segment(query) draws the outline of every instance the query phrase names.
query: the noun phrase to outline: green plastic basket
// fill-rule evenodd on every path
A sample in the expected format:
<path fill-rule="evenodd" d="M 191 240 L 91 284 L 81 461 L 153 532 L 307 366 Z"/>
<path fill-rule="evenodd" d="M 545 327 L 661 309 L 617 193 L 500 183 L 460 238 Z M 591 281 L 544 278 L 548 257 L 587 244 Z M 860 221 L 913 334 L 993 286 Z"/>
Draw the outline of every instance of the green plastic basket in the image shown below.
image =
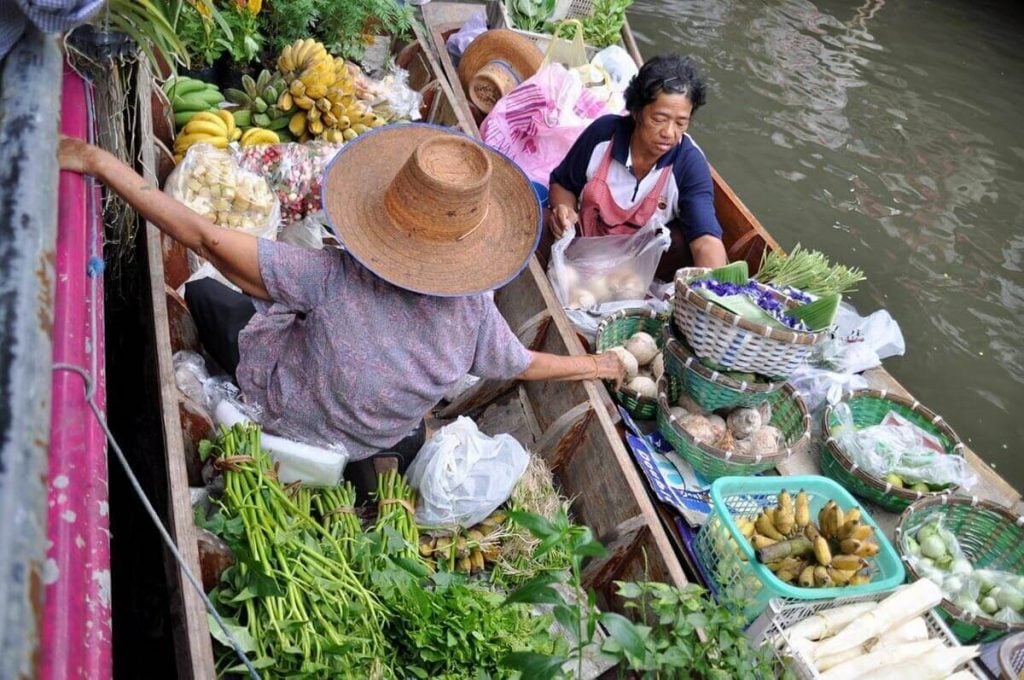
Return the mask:
<path fill-rule="evenodd" d="M 600 323 L 597 330 L 595 344 L 598 353 L 607 351 L 613 347 L 622 346 L 634 334 L 641 331 L 646 332 L 654 338 L 660 349 L 663 344 L 662 329 L 669 321 L 669 314 L 657 314 L 648 307 L 620 310 L 604 318 Z M 658 408 L 657 398 L 643 397 L 639 393 L 624 386 L 615 391 L 613 385 L 607 383 L 615 398 L 634 418 L 645 420 L 654 419 Z"/>
<path fill-rule="evenodd" d="M 666 372 L 680 379 L 685 390 L 699 405 L 710 411 L 741 406 L 754 406 L 770 399 L 772 394 L 782 389 L 784 381 L 768 383 L 739 381 L 733 379 L 704 365 L 684 342 L 675 337 L 670 324 L 666 324 L 663 330 L 663 352 Z"/>
<path fill-rule="evenodd" d="M 833 436 L 834 430 L 840 423 L 834 407 L 839 403 L 849 404 L 855 426 L 859 429 L 879 424 L 889 411 L 894 411 L 929 433 L 937 437 L 948 454 L 963 456 L 964 446 L 952 428 L 939 416 L 919 403 L 884 391 L 865 389 L 845 393 L 837 404 L 826 406 L 822 419 L 823 432 L 820 461 L 822 472 L 840 483 L 856 495 L 870 501 L 891 512 L 901 512 L 916 500 L 953 494 L 957 489 L 955 485 L 939 491 L 928 492 L 896 487 L 856 466 Z"/>
<path fill-rule="evenodd" d="M 789 458 L 795 448 L 810 439 L 810 417 L 803 401 L 789 384 L 769 396 L 773 415 L 768 423 L 780 429 L 785 441 L 785 447 L 775 452 L 766 452 L 751 454 L 724 451 L 707 442 L 699 441 L 682 428 L 670 411 L 671 406 L 675 405 L 683 391 L 683 381 L 669 373 L 666 365 L 666 373 L 659 382 L 659 392 L 657 416 L 657 427 L 666 440 L 704 479 L 711 481 L 724 476 L 754 475 L 772 468 Z"/>
<path fill-rule="evenodd" d="M 1005 571 L 1024 576 L 1024 516 L 1015 516 L 1002 506 L 976 498 L 940 496 L 921 500 L 909 506 L 900 516 L 894 534 L 897 550 L 906 564 L 910 580 L 922 578 L 914 567 L 905 544 L 904 534 L 913 534 L 922 526 L 937 515 L 941 516 L 943 525 L 954 534 L 966 557 L 974 567 Z M 1017 631 L 1024 631 L 1024 624 L 1005 623 L 985 616 L 975 616 L 944 598 L 938 610 L 959 640 L 965 644 L 988 642 Z"/>
<path fill-rule="evenodd" d="M 906 574 L 897 552 L 871 517 L 845 489 L 832 480 L 819 476 L 789 476 L 785 477 L 726 477 L 716 480 L 711 487 L 712 512 L 695 539 L 696 552 L 707 573 L 712 577 L 719 596 L 725 595 L 744 603 L 743 613 L 751 622 L 766 608 L 770 599 L 779 597 L 800 600 L 817 600 L 864 595 L 891 589 L 903 583 Z M 765 507 L 776 504 L 777 493 L 785 489 L 795 495 L 801 488 L 808 493 L 812 518 L 830 500 L 834 500 L 844 511 L 861 507 L 861 521 L 873 527 L 880 552 L 868 561 L 873 573 L 872 581 L 865 585 L 827 588 L 805 588 L 781 581 L 767 567 L 756 560 L 754 550 L 735 523 L 735 517 L 748 517 L 752 519 Z"/>

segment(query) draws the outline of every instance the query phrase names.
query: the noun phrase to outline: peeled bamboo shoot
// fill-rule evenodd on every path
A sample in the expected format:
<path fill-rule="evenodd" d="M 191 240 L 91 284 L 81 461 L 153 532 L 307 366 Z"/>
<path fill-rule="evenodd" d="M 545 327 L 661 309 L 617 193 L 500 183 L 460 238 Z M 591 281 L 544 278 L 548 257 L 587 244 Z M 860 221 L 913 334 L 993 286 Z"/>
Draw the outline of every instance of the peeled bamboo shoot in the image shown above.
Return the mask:
<path fill-rule="evenodd" d="M 936 652 L 942 645 L 941 640 L 934 639 L 893 645 L 865 655 L 861 655 L 833 667 L 821 674 L 821 680 L 858 680 L 867 674 L 889 666 Z"/>
<path fill-rule="evenodd" d="M 899 663 L 895 663 L 884 667 L 875 672 L 860 676 L 864 680 L 905 680 L 910 677 L 916 680 L 945 680 L 960 666 L 978 655 L 978 646 L 948 648 L 940 647 L 924 654 Z"/>

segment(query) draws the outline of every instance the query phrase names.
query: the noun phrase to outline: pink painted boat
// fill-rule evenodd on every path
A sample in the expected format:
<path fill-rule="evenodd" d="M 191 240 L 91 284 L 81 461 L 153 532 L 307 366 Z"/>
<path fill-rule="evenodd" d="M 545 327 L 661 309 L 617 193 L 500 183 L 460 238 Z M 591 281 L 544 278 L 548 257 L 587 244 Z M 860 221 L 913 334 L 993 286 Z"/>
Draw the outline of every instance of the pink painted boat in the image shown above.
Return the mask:
<path fill-rule="evenodd" d="M 95 679 L 112 677 L 112 660 L 110 557 L 106 437 L 89 405 L 82 375 L 71 370 L 57 370 L 53 372 L 48 484 L 48 547 L 43 573 L 45 592 L 38 674 L 40 679 L 86 678 Z M 99 192 L 92 181 L 73 173 L 60 173 L 54 310 L 53 363 L 82 368 L 92 378 L 94 404 L 105 414 L 105 377 L 102 266 L 103 226 Z M 91 85 L 65 66 L 60 132 L 87 140 L 93 137 Z"/>

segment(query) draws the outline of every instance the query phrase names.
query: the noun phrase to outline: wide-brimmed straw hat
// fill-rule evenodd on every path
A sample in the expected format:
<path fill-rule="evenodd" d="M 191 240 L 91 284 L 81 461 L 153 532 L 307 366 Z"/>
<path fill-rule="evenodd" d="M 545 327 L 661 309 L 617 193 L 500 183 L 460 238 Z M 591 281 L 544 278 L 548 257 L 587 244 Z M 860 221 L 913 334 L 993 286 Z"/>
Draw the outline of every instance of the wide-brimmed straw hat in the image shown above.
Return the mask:
<path fill-rule="evenodd" d="M 495 289 L 512 280 L 524 267 L 540 240 L 541 208 L 527 177 L 509 158 L 458 132 L 428 124 L 395 124 L 368 132 L 347 143 L 328 165 L 322 190 L 323 204 L 328 219 L 349 253 L 377 276 L 403 289 L 438 296 L 459 296 Z"/>
<path fill-rule="evenodd" d="M 467 47 L 459 62 L 458 73 L 463 88 L 470 100 L 483 112 L 489 112 L 496 101 L 537 72 L 541 65 L 544 55 L 534 43 L 524 36 L 510 29 L 492 29 L 481 34 Z"/>

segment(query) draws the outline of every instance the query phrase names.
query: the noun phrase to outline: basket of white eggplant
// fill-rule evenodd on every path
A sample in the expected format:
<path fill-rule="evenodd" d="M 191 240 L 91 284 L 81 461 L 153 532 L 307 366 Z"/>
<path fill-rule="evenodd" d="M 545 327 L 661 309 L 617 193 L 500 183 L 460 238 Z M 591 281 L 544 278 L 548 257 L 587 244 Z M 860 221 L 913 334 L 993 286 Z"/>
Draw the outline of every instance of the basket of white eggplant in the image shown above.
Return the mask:
<path fill-rule="evenodd" d="M 657 412 L 657 382 L 665 370 L 661 351 L 662 327 L 670 321 L 667 314 L 657 314 L 648 307 L 620 310 L 604 318 L 598 326 L 595 343 L 597 352 L 616 352 L 625 369 L 625 376 L 622 386 L 614 392 L 615 399 L 633 416 L 640 419 L 653 419 Z"/>
<path fill-rule="evenodd" d="M 754 642 L 771 645 L 780 664 L 800 679 L 845 680 L 877 680 L 982 679 L 986 677 L 973 660 L 978 654 L 978 647 L 963 647 L 933 608 L 942 600 L 942 593 L 932 582 L 924 580 L 883 593 L 818 601 L 773 599 L 766 610 L 748 631 Z"/>
<path fill-rule="evenodd" d="M 939 496 L 915 502 L 903 512 L 895 530 L 894 541 L 911 579 L 930 580 L 941 586 L 944 596 L 940 609 L 957 638 L 965 643 L 988 642 L 1012 632 L 1024 631 L 1024 517 L 1014 515 L 1002 506 L 975 498 Z"/>

